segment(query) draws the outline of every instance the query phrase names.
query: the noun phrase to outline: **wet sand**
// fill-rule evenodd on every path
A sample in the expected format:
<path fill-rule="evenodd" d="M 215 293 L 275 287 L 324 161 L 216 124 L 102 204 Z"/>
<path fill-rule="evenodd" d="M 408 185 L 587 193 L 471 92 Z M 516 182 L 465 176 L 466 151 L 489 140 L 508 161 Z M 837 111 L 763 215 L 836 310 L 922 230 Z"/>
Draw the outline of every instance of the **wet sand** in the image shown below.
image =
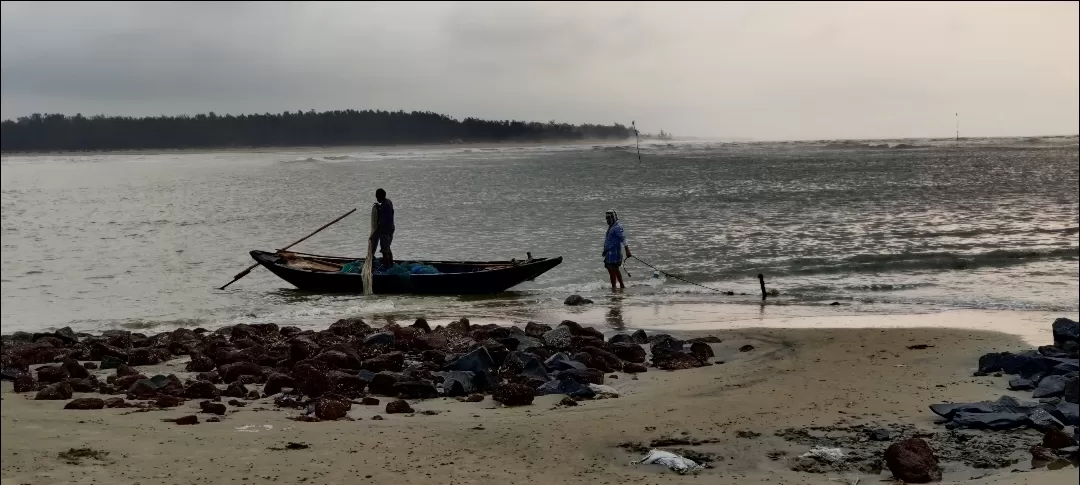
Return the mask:
<path fill-rule="evenodd" d="M 831 484 L 851 474 L 809 474 L 790 471 L 784 459 L 771 461 L 767 454 L 780 451 L 792 457 L 809 449 L 776 437 L 774 432 L 789 427 L 836 425 L 906 423 L 931 431 L 941 431 L 927 405 L 937 402 L 992 399 L 1005 393 L 1007 377 L 971 377 L 978 356 L 984 352 L 1031 348 L 1032 344 L 1015 335 L 990 331 L 935 328 L 935 315 L 906 316 L 902 324 L 921 328 L 856 328 L 891 325 L 881 316 L 850 317 L 844 328 L 750 328 L 672 333 L 697 336 L 714 335 L 724 340 L 712 346 L 722 364 L 670 373 L 653 369 L 635 378 L 622 372 L 604 382 L 623 393 L 618 399 L 584 401 L 575 407 L 556 407 L 561 396 L 541 396 L 531 406 L 504 408 L 489 399 L 476 404 L 440 399 L 413 402 L 414 415 L 386 415 L 382 406 L 354 405 L 348 416 L 357 420 L 309 423 L 287 420 L 301 411 L 277 409 L 269 399 L 253 400 L 244 408 L 231 407 L 220 423 L 207 422 L 194 399 L 175 409 L 135 412 L 131 409 L 63 410 L 64 401 L 32 401 L 33 394 L 14 394 L 8 381 L 2 386 L 2 484 L 104 483 L 115 484 L 274 483 L 591 483 L 648 483 Z M 671 436 L 716 440 L 706 448 L 722 458 L 695 477 L 678 476 L 658 466 L 628 465 L 641 456 L 618 447 L 621 442 L 650 440 Z M 1033 470 L 1027 461 L 1003 469 L 979 470 L 945 463 L 945 482 L 1076 484 L 1076 469 Z M 1007 328 L 1048 327 L 1051 321 L 1018 312 L 999 312 L 998 321 Z M 57 453 L 80 446 L 108 452 L 107 457 L 70 464 L 58 458 Z M 184 427 L 160 420 L 198 413 L 201 424 Z M 148 374 L 182 367 L 183 360 L 141 370 Z M 861 484 L 890 478 L 887 470 L 878 476 L 862 475 Z M 282 450 L 289 441 L 310 445 L 304 450 Z M 920 351 L 906 348 L 917 343 L 934 346 Z M 739 430 L 762 434 L 754 438 L 739 437 Z M 756 348 L 748 353 L 737 350 L 748 343 Z"/>

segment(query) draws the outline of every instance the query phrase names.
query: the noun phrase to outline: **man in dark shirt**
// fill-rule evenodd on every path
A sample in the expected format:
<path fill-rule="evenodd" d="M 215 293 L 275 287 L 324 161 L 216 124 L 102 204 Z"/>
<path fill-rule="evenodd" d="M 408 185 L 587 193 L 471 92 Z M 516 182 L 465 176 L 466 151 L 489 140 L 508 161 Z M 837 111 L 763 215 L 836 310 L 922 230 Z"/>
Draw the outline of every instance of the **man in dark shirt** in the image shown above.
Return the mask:
<path fill-rule="evenodd" d="M 378 214 L 376 228 L 372 236 L 376 248 L 380 248 L 383 256 L 382 260 L 383 266 L 390 269 L 393 265 L 393 256 L 390 248 L 395 228 L 394 221 L 394 209 L 391 200 L 386 197 L 386 193 L 384 189 L 380 188 L 376 190 L 377 207 L 378 205 L 377 214 Z"/>

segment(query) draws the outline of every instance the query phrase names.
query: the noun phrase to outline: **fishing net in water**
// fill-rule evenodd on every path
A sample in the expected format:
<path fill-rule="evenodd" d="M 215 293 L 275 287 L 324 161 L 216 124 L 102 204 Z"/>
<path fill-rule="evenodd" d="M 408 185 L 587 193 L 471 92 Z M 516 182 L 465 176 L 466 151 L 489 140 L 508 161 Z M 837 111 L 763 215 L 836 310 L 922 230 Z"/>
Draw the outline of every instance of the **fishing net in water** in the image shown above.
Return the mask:
<path fill-rule="evenodd" d="M 390 268 L 386 268 L 381 266 L 372 269 L 372 274 L 402 276 L 439 274 L 439 271 L 433 266 L 420 263 L 396 263 Z M 343 273 L 361 273 L 364 261 L 358 260 L 343 265 L 340 271 Z"/>

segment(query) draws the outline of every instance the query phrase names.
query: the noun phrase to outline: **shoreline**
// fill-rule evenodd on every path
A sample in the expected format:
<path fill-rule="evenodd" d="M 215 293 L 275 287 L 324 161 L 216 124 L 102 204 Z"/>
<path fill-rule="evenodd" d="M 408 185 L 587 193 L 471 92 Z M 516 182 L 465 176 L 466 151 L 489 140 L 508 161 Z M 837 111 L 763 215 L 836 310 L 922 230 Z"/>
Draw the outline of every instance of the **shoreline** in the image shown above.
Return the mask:
<path fill-rule="evenodd" d="M 353 406 L 348 415 L 356 421 L 305 423 L 286 419 L 301 412 L 277 407 L 267 398 L 249 401 L 245 407 L 230 407 L 219 423 L 179 426 L 160 420 L 198 412 L 197 400 L 190 400 L 179 408 L 131 413 L 129 409 L 63 410 L 64 401 L 33 401 L 31 395 L 13 393 L 10 381 L 2 383 L 3 483 L 185 483 L 243 481 L 254 483 L 341 483 L 359 480 L 368 483 L 470 483 L 480 478 L 518 484 L 527 480 L 541 484 L 649 481 L 654 477 L 667 481 L 694 483 L 694 477 L 679 477 L 656 465 L 626 465 L 642 457 L 618 445 L 681 436 L 711 443 L 684 446 L 718 458 L 697 478 L 725 483 L 833 483 L 846 474 L 792 472 L 789 460 L 809 448 L 776 435 L 788 428 L 905 425 L 927 434 L 944 432 L 927 406 L 941 401 L 960 402 L 994 399 L 1001 395 L 1027 396 L 1006 390 L 1009 377 L 971 377 L 979 356 L 986 352 L 1031 349 L 1035 344 L 1018 335 L 980 329 L 938 328 L 939 323 L 985 321 L 983 311 L 959 315 L 908 315 L 894 320 L 878 315 L 760 319 L 765 326 L 750 327 L 751 318 L 740 320 L 745 327 L 716 330 L 695 330 L 658 327 L 647 333 L 668 332 L 680 338 L 715 336 L 723 341 L 711 345 L 720 364 L 668 372 L 652 368 L 641 374 L 611 373 L 603 382 L 621 392 L 620 398 L 582 401 L 573 407 L 558 406 L 559 395 L 538 396 L 530 406 L 502 407 L 489 398 L 475 404 L 444 398 L 411 401 L 416 415 L 384 415 L 381 406 Z M 1023 461 L 1001 469 L 986 470 L 945 462 L 945 483 L 1075 483 L 1075 468 L 1034 470 Z M 1050 321 L 1014 312 L 996 312 L 994 328 L 1049 327 Z M 107 457 L 70 464 L 56 458 L 59 452 L 82 446 L 108 452 Z M 185 376 L 182 358 L 144 370 Z M 582 312 L 576 320 L 586 325 L 603 323 Z M 288 441 L 306 444 L 307 450 L 284 450 Z M 887 469 L 878 476 L 861 474 L 862 480 L 888 479 Z M 916 343 L 934 346 L 926 349 L 907 349 Z M 840 327 L 824 328 L 832 317 Z M 754 345 L 754 350 L 739 352 L 743 345 Z"/>

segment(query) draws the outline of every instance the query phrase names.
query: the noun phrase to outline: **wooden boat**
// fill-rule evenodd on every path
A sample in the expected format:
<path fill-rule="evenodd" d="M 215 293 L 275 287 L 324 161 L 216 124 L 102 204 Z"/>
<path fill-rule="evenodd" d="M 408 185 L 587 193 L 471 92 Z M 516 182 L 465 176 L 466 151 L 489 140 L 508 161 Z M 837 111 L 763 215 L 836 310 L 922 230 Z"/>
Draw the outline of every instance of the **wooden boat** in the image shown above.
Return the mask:
<path fill-rule="evenodd" d="M 435 295 L 484 294 L 500 293 L 523 282 L 532 280 L 561 263 L 562 257 L 533 259 L 530 254 L 529 259 L 523 260 L 481 262 L 405 261 L 398 262 L 417 263 L 433 266 L 439 274 L 373 274 L 374 294 L 412 294 Z M 363 293 L 363 277 L 358 273 L 346 273 L 341 271 L 343 266 L 363 259 L 343 257 L 325 256 L 291 252 L 271 252 L 255 250 L 250 252 L 255 261 L 279 277 L 301 290 L 326 293 Z"/>

